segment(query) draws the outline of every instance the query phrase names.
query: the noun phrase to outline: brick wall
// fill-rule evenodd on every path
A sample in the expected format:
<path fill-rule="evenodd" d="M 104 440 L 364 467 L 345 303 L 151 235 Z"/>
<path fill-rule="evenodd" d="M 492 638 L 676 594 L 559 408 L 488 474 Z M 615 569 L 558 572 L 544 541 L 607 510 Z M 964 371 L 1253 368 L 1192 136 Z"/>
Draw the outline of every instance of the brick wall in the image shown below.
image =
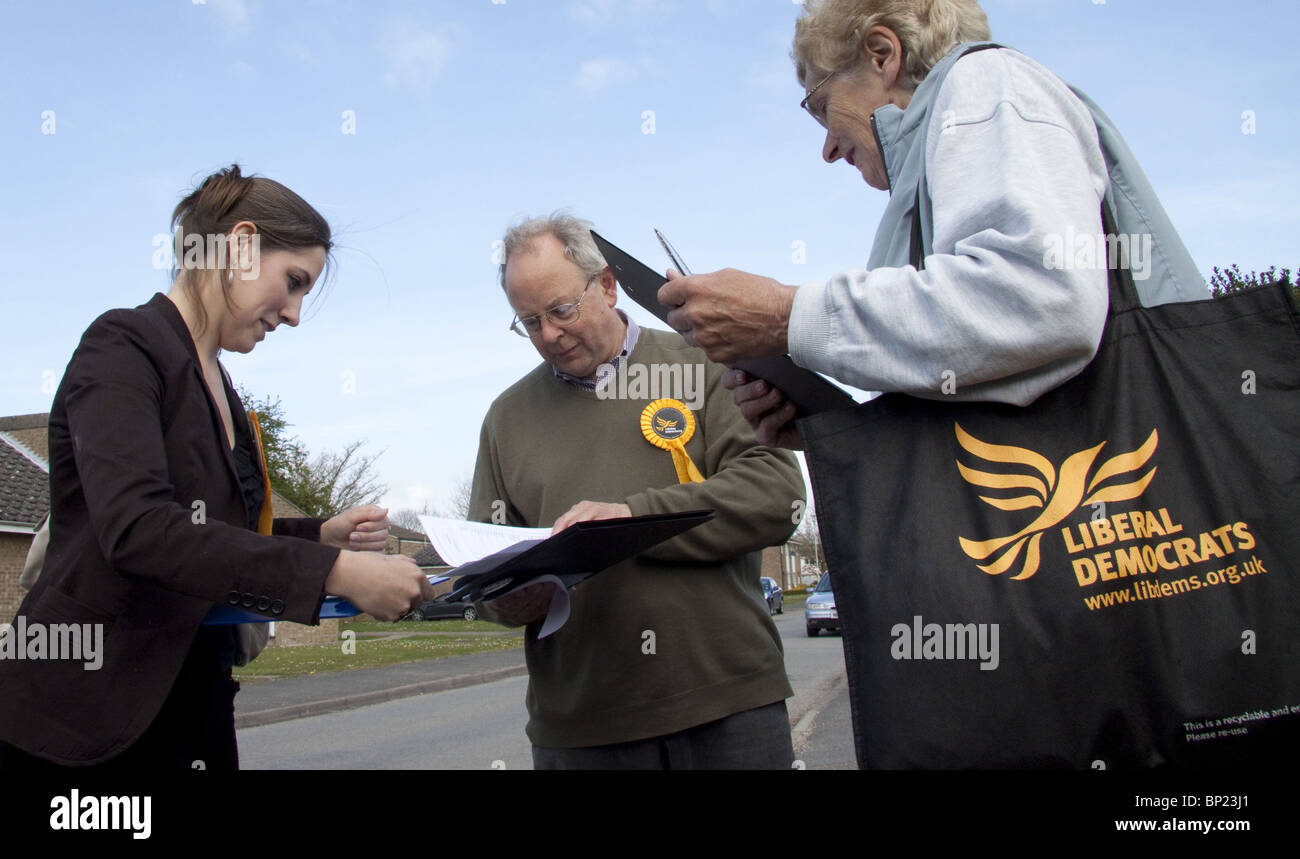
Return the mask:
<path fill-rule="evenodd" d="M 0 622 L 11 622 L 16 613 L 25 593 L 19 586 L 18 582 L 32 537 L 28 535 L 0 533 Z"/>
<path fill-rule="evenodd" d="M 276 492 L 272 491 L 272 512 L 273 518 L 308 518 L 305 512 Z"/>
<path fill-rule="evenodd" d="M 290 646 L 310 644 L 326 644 L 339 640 L 339 618 L 323 619 L 318 626 L 311 626 L 290 622 L 276 622 L 275 627 L 275 636 L 267 646 Z"/>
<path fill-rule="evenodd" d="M 48 462 L 49 457 L 48 444 L 48 429 L 43 426 L 39 427 L 11 430 L 7 430 L 9 435 Z"/>
<path fill-rule="evenodd" d="M 16 430 L 6 430 L 17 442 L 48 463 L 49 459 L 49 430 L 40 425 L 35 428 Z"/>
<path fill-rule="evenodd" d="M 400 540 L 390 534 L 387 543 L 385 551 L 386 554 L 400 554 L 410 557 L 414 557 L 430 545 L 427 541 Z"/>
<path fill-rule="evenodd" d="M 763 549 L 761 575 L 775 580 L 782 589 L 787 589 L 782 575 L 781 548 L 772 546 Z"/>
<path fill-rule="evenodd" d="M 48 412 L 22 415 L 0 416 L 0 430 L 8 433 L 22 444 L 48 461 Z"/>

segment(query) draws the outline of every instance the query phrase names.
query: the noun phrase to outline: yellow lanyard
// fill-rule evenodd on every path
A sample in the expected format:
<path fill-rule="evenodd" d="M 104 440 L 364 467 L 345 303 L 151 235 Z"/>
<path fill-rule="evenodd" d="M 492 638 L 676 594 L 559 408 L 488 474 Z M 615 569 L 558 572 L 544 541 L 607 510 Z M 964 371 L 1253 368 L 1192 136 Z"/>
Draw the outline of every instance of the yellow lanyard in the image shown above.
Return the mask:
<path fill-rule="evenodd" d="M 264 500 L 258 518 L 257 533 L 264 535 L 271 535 L 273 523 L 272 498 L 269 477 L 257 413 L 253 410 L 249 410 L 247 414 L 252 428 L 256 451 L 261 461 L 264 491 Z"/>

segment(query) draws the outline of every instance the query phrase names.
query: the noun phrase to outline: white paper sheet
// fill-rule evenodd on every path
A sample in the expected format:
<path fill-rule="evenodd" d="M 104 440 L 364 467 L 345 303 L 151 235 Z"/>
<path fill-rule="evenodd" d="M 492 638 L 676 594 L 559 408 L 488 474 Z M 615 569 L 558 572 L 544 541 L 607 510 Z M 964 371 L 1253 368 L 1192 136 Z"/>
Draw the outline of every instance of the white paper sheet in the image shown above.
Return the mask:
<path fill-rule="evenodd" d="M 497 525 L 421 515 L 419 519 L 430 541 L 446 564 L 456 567 L 474 561 L 523 541 L 545 539 L 551 535 L 550 528 L 527 528 Z"/>
<path fill-rule="evenodd" d="M 495 525 L 421 515 L 419 519 L 429 539 L 445 563 L 458 568 L 455 572 L 459 576 L 479 572 L 477 560 L 509 548 L 514 553 L 522 552 L 551 536 L 551 528 L 527 528 Z M 520 587 L 550 581 L 555 587 L 545 620 L 538 634 L 539 639 L 547 637 L 565 624 L 570 614 L 570 598 L 563 581 L 554 575 L 542 575 L 529 581 Z"/>
<path fill-rule="evenodd" d="M 557 577 L 553 575 L 543 575 L 532 580 L 524 586 L 545 582 L 551 582 L 556 586 L 548 609 L 548 613 L 538 635 L 539 640 L 545 638 L 563 626 L 569 617 L 570 613 L 570 596 L 563 582 Z"/>

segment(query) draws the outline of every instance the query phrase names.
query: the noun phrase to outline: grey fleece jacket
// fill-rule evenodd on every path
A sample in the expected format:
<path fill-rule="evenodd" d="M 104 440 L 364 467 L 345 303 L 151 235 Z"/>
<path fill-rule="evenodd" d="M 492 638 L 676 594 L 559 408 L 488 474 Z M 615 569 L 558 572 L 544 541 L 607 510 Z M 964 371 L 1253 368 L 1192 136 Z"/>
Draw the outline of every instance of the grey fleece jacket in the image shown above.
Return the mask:
<path fill-rule="evenodd" d="M 1115 209 L 1120 233 L 1131 234 L 1128 261 L 1144 305 L 1209 297 L 1206 287 L 1135 159 L 1105 114 L 1035 61 L 1011 49 L 988 49 L 961 55 L 970 45 L 954 48 L 919 85 L 906 109 L 887 104 L 872 116 L 891 186 L 891 198 L 878 229 L 867 269 L 846 269 L 827 282 L 802 285 L 796 294 L 789 326 L 789 350 L 796 363 L 866 390 L 904 392 L 923 397 L 995 401 L 1024 405 L 1079 373 L 1096 353 L 1108 306 L 1106 260 L 1099 208 L 1104 195 Z M 909 238 L 919 190 L 925 264 L 920 271 L 908 264 Z"/>

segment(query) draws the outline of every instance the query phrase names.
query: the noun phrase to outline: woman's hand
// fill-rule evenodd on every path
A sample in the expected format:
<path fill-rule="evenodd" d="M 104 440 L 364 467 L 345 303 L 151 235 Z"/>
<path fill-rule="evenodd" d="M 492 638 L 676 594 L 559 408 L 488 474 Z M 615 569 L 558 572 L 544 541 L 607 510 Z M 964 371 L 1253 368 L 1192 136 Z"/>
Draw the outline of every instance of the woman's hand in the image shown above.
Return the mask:
<path fill-rule="evenodd" d="M 367 505 L 353 508 L 328 520 L 321 525 L 320 538 L 321 543 L 345 550 L 360 551 L 383 551 L 387 544 L 389 524 L 386 509 L 376 505 Z"/>
<path fill-rule="evenodd" d="M 772 279 L 732 269 L 726 269 L 715 273 L 684 277 L 673 269 L 668 272 L 669 281 L 658 292 L 658 301 L 672 308 L 667 317 L 668 323 L 684 337 L 689 344 L 702 348 L 710 360 L 728 365 L 738 360 L 784 355 L 788 352 L 788 326 L 796 287 L 782 284 Z"/>
<path fill-rule="evenodd" d="M 733 399 L 752 428 L 759 443 L 796 450 L 802 450 L 802 441 L 794 422 L 796 411 L 795 404 L 787 400 L 782 392 L 764 380 L 754 379 L 742 370 L 730 369 L 723 374 L 722 382 L 725 387 L 733 392 Z"/>
<path fill-rule="evenodd" d="M 381 620 L 395 621 L 436 595 L 424 574 L 411 558 L 401 555 L 380 555 L 346 551 L 341 552 L 325 582 L 326 593 L 343 597 L 360 609 Z"/>

